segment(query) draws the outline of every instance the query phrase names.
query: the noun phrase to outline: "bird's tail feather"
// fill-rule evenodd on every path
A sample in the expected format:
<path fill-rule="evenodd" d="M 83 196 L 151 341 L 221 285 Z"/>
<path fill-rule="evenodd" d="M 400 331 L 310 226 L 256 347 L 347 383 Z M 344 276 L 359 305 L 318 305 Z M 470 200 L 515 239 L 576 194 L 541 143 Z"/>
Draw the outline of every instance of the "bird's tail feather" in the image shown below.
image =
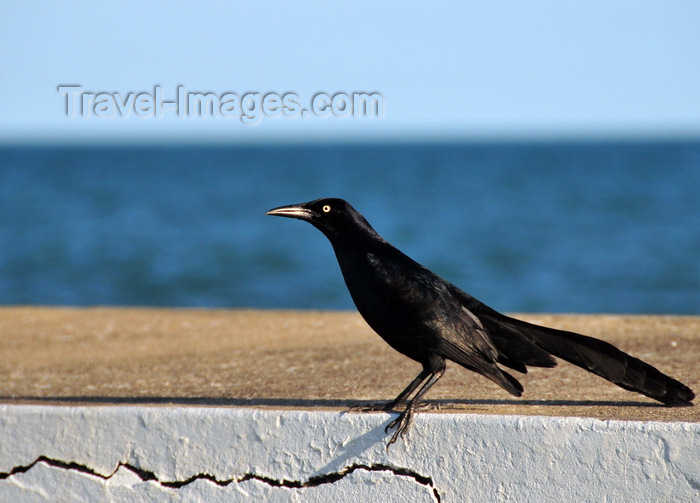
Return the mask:
<path fill-rule="evenodd" d="M 624 352 L 604 341 L 572 332 L 543 327 L 504 316 L 499 321 L 518 332 L 537 345 L 553 355 L 587 370 L 627 390 L 638 392 L 670 406 L 691 406 L 694 395 L 693 391 L 682 383 L 664 374 L 652 366 Z"/>

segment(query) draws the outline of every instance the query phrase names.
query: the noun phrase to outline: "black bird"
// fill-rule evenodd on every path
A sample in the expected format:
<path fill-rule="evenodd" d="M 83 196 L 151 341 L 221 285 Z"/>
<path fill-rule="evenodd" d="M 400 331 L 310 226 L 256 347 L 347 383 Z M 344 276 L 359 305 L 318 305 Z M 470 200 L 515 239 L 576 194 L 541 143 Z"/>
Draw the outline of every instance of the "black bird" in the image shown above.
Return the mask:
<path fill-rule="evenodd" d="M 555 356 L 581 367 L 608 380 L 624 389 L 640 393 L 670 406 L 691 406 L 695 395 L 691 389 L 648 364 L 621 351 L 607 342 L 576 333 L 539 326 L 506 316 L 492 309 L 416 262 L 384 240 L 370 225 L 365 218 L 344 200 L 332 198 L 272 209 L 265 214 L 301 219 L 311 223 L 330 240 L 352 299 L 363 318 L 391 347 L 421 364 L 423 368 L 416 378 L 390 403 L 370 410 L 391 410 L 400 405 L 405 405 L 404 411 L 385 428 L 397 427 L 387 447 L 407 431 L 418 403 L 425 394 L 443 375 L 446 367 L 445 360 L 449 359 L 491 380 L 513 395 L 521 396 L 524 387 L 498 364 L 522 373 L 527 373 L 527 366 L 542 367 L 556 367 Z M 412 400 L 406 401 L 419 386 Z"/>

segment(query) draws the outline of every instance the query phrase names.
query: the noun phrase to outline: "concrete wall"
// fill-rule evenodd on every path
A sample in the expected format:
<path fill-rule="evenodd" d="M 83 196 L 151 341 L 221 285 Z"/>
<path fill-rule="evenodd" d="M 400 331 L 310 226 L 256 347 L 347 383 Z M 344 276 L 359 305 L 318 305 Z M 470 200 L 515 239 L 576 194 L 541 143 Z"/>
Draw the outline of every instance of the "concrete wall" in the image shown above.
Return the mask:
<path fill-rule="evenodd" d="M 515 502 L 570 501 L 621 502 L 662 501 L 683 502 L 700 501 L 700 423 L 596 420 L 591 418 L 419 413 L 407 439 L 401 439 L 387 451 L 384 429 L 390 415 L 223 407 L 124 406 L 57 406 L 0 404 L 0 502 L 42 501 L 320 501 L 473 501 L 511 501 Z"/>

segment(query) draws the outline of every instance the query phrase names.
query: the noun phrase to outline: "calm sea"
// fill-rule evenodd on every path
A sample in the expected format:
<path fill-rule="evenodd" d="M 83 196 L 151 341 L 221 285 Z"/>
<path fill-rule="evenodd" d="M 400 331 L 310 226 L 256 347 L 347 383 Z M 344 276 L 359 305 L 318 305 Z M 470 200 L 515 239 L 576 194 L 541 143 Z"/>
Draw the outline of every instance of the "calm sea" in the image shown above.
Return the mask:
<path fill-rule="evenodd" d="M 307 223 L 262 215 L 271 207 L 329 196 L 346 198 L 367 217 L 380 234 L 418 261 L 496 309 L 508 311 L 700 314 L 700 142 L 609 143 L 314 145 L 302 146 L 0 147 L 0 304 L 192 306 L 333 309 L 353 309 L 329 242 Z"/>

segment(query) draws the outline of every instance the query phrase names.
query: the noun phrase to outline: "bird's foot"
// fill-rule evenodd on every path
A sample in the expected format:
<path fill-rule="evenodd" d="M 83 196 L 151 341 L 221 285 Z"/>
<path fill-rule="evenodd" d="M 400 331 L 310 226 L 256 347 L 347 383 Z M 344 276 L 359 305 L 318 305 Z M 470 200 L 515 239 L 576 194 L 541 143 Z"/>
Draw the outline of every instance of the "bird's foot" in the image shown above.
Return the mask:
<path fill-rule="evenodd" d="M 375 412 L 389 412 L 395 409 L 398 404 L 398 402 L 393 401 L 391 402 L 371 403 L 357 406 L 353 406 L 349 408 L 348 412 L 354 413 Z"/>
<path fill-rule="evenodd" d="M 397 427 L 387 444 L 386 449 L 388 450 L 389 446 L 396 442 L 399 436 L 405 436 L 413 419 L 414 411 L 414 407 L 409 406 L 392 421 L 385 427 L 385 433 L 388 433 L 391 428 Z"/>

